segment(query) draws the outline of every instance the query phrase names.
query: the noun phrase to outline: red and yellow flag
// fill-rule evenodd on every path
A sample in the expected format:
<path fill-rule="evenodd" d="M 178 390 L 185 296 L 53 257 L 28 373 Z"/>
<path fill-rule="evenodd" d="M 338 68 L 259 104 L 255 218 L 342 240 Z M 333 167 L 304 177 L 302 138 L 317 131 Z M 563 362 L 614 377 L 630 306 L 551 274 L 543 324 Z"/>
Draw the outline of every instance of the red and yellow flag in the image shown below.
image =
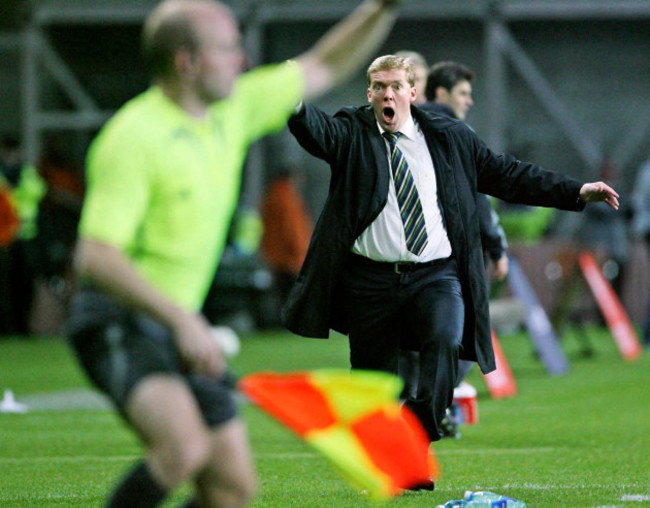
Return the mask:
<path fill-rule="evenodd" d="M 439 466 L 433 454 L 429 452 L 429 439 L 415 415 L 405 407 L 401 407 L 397 399 L 403 384 L 398 377 L 382 372 L 366 371 L 317 370 L 284 374 L 272 373 L 261 373 L 244 376 L 239 383 L 240 389 L 256 404 L 289 428 L 331 460 L 352 484 L 367 491 L 371 497 L 381 499 L 399 494 L 403 489 L 426 482 L 439 475 Z"/>

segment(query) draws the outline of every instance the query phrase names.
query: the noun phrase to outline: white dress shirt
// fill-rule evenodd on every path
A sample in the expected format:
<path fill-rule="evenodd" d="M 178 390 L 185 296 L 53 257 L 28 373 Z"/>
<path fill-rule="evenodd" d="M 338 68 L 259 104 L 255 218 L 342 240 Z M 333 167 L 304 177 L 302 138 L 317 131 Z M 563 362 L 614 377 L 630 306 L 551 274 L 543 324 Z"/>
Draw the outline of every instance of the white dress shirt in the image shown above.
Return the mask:
<path fill-rule="evenodd" d="M 427 246 L 419 256 L 407 250 L 404 228 L 399 209 L 393 177 L 391 171 L 387 203 L 378 216 L 356 240 L 352 248 L 353 253 L 378 261 L 394 262 L 402 261 L 426 262 L 436 259 L 450 257 L 452 250 L 443 222 L 437 195 L 437 185 L 434 167 L 423 133 L 412 117 L 401 128 L 397 145 L 404 155 L 418 192 L 423 211 L 428 239 Z M 390 145 L 385 139 L 389 161 L 390 166 Z M 384 130 L 377 124 L 379 131 L 383 134 Z"/>

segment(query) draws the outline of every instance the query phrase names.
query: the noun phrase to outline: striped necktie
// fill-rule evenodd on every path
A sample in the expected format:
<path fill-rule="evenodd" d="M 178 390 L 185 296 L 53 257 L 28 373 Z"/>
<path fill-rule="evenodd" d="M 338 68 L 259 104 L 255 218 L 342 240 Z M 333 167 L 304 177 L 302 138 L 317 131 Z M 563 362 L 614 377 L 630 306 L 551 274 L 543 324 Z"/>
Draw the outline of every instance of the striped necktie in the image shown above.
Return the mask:
<path fill-rule="evenodd" d="M 402 134 L 398 132 L 394 133 L 384 132 L 383 136 L 389 141 L 391 156 L 391 166 L 401 218 L 404 226 L 407 247 L 409 251 L 417 255 L 421 254 L 428 242 L 426 228 L 421 204 L 415 183 L 403 153 L 397 146 L 397 141 Z"/>

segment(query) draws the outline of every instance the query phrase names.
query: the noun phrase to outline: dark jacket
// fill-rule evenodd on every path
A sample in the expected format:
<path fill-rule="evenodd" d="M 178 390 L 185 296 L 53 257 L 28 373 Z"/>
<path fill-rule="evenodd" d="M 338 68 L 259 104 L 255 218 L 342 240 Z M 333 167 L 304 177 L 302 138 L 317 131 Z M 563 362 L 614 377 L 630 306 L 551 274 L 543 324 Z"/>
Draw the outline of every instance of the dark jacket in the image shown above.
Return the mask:
<path fill-rule="evenodd" d="M 504 255 L 507 248 L 507 244 L 505 233 L 500 225 L 498 216 L 490 204 L 488 197 L 480 193 L 477 196 L 477 203 L 478 215 L 481 237 L 481 241 L 484 251 L 493 261 L 497 261 Z M 457 119 L 452 108 L 446 105 L 435 102 L 428 102 L 418 106 L 423 110 L 432 114 Z"/>
<path fill-rule="evenodd" d="M 331 179 L 328 198 L 314 231 L 306 259 L 283 312 L 284 323 L 292 332 L 305 336 L 327 338 L 331 329 L 347 334 L 348 326 L 340 281 L 354 241 L 378 215 L 386 204 L 390 177 L 387 149 L 378 129 L 371 107 L 343 108 L 333 118 L 311 105 L 306 105 L 289 121 L 289 128 L 299 142 L 309 153 L 328 162 L 331 169 Z M 439 200 L 454 256 L 457 260 L 465 305 L 465 325 L 460 358 L 477 361 L 484 373 L 496 368 L 491 342 L 487 289 L 476 204 L 477 190 L 506 200 L 541 206 L 551 206 L 568 210 L 581 210 L 584 206 L 578 199 L 581 182 L 544 169 L 534 164 L 521 162 L 508 155 L 496 155 L 463 123 L 452 119 L 430 115 L 413 106 L 412 114 L 425 136 L 436 173 Z"/>

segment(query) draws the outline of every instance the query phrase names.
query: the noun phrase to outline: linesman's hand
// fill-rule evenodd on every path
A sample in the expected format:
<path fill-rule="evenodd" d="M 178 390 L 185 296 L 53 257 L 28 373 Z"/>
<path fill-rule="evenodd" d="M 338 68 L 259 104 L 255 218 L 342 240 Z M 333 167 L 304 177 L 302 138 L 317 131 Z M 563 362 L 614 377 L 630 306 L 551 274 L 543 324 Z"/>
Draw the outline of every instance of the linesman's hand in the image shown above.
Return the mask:
<path fill-rule="evenodd" d="M 215 377 L 220 377 L 226 372 L 227 366 L 223 351 L 214 339 L 209 322 L 200 314 L 184 313 L 181 318 L 176 320 L 173 329 L 178 350 L 181 357 L 190 371 L 196 372 Z"/>
<path fill-rule="evenodd" d="M 609 186 L 603 182 L 596 182 L 594 183 L 587 183 L 583 185 L 580 191 L 580 199 L 586 203 L 603 201 L 615 210 L 618 210 L 619 206 L 618 198 L 619 196 L 617 192 Z"/>

